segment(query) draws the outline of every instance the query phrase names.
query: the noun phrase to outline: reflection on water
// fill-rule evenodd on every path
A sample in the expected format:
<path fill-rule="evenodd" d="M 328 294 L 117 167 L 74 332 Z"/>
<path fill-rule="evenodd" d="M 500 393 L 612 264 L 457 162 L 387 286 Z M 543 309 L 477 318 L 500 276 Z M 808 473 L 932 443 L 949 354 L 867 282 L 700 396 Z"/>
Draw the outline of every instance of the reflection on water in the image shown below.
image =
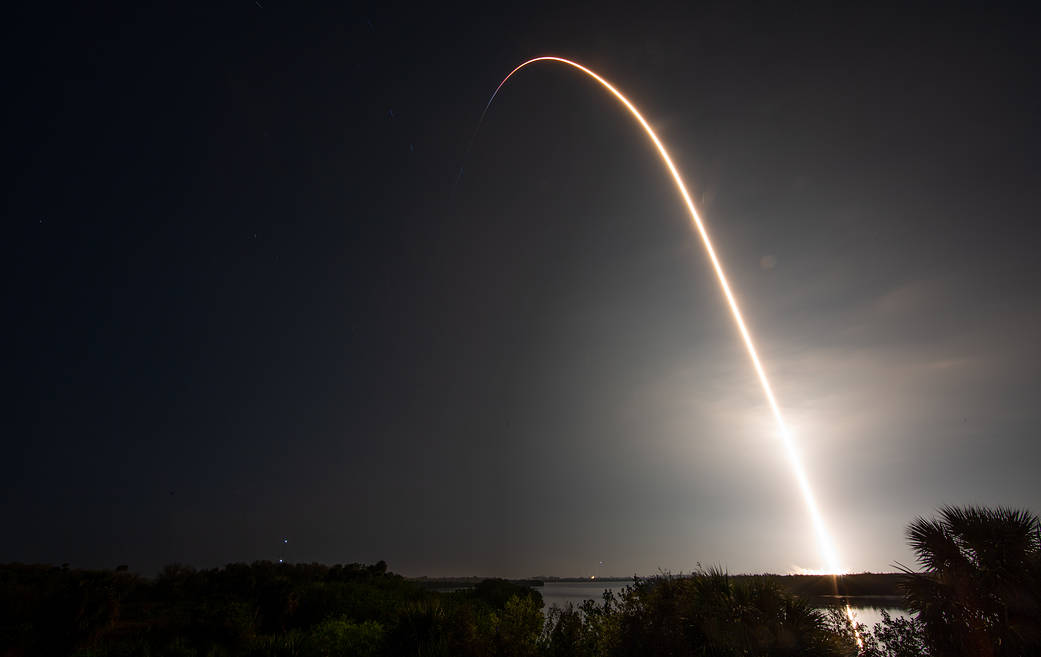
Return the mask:
<path fill-rule="evenodd" d="M 576 606 L 589 599 L 601 604 L 604 590 L 608 589 L 618 594 L 630 581 L 590 581 L 586 582 L 547 582 L 537 589 L 543 596 L 544 610 L 552 606 L 565 607 L 570 603 Z M 856 621 L 865 625 L 869 630 L 873 630 L 875 623 L 882 623 L 882 611 L 884 610 L 892 617 L 909 617 L 909 612 L 898 605 L 898 599 L 883 597 L 872 601 L 849 598 L 848 602 L 853 610 Z M 822 600 L 822 606 L 834 603 Z"/>
<path fill-rule="evenodd" d="M 545 610 L 554 605 L 563 608 L 571 603 L 577 606 L 589 598 L 601 604 L 604 590 L 610 589 L 617 594 L 632 581 L 590 581 L 588 582 L 546 582 L 543 587 L 537 588 L 542 593 Z"/>
<path fill-rule="evenodd" d="M 850 603 L 856 622 L 865 625 L 868 630 L 873 630 L 875 624 L 883 621 L 882 613 L 883 609 L 891 618 L 904 617 L 910 617 L 910 612 L 906 609 L 901 607 L 887 606 L 880 606 L 867 604 L 863 605 L 857 605 L 855 600 L 851 599 Z"/>

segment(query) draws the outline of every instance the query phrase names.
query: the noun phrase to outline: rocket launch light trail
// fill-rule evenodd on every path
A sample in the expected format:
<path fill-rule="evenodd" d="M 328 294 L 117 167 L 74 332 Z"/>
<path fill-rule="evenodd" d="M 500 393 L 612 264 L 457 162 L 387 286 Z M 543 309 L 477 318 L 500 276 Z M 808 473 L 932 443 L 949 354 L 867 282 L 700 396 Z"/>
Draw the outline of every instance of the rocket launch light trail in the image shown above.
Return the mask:
<path fill-rule="evenodd" d="M 498 93 L 511 77 L 525 67 L 540 62 L 555 62 L 565 64 L 582 72 L 597 82 L 623 104 L 640 125 L 653 143 L 670 174 L 688 210 L 692 223 L 700 237 L 717 277 L 777 425 L 786 454 L 812 522 L 821 555 L 829 572 L 835 574 L 843 573 L 838 557 L 818 506 L 793 438 L 788 430 L 781 411 L 759 357 L 752 338 L 707 232 L 695 208 L 682 177 L 661 141 L 648 123 L 631 101 L 606 80 L 591 70 L 571 60 L 553 56 L 542 56 L 525 61 L 514 69 L 502 80 L 489 100 L 481 117 L 481 122 Z"/>

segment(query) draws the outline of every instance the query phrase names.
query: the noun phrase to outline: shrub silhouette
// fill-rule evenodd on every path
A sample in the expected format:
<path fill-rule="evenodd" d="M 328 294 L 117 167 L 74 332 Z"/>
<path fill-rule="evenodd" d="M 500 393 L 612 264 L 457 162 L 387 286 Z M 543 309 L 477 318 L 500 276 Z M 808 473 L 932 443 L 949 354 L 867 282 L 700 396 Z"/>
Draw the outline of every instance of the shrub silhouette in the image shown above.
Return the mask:
<path fill-rule="evenodd" d="M 924 626 L 925 641 L 932 653 L 938 655 L 996 657 L 1041 654 L 1041 525 L 1037 516 L 1027 511 L 1003 507 L 993 508 L 944 506 L 940 509 L 938 519 L 917 518 L 908 526 L 907 537 L 923 572 L 915 573 L 907 569 L 906 594 L 907 604 Z"/>
<path fill-rule="evenodd" d="M 259 657 L 343 655 L 361 657 L 421 656 L 486 657 L 613 657 L 850 656 L 871 657 L 956 656 L 1009 657 L 1041 654 L 1041 524 L 1032 513 L 1004 508 L 943 507 L 937 519 L 915 518 L 906 531 L 922 572 L 905 571 L 903 587 L 912 618 L 886 618 L 871 631 L 861 627 L 862 651 L 856 647 L 854 629 L 837 613 L 826 614 L 809 602 L 822 583 L 816 578 L 789 579 L 775 576 L 730 576 L 716 569 L 679 578 L 666 573 L 635 581 L 617 594 L 605 590 L 601 604 L 591 601 L 543 614 L 541 593 L 527 584 L 488 579 L 462 591 L 438 592 L 389 572 L 385 563 L 343 565 L 251 563 L 204 570 L 173 564 L 151 580 L 122 571 L 95 571 L 15 564 L 0 565 L 0 655 L 76 655 L 83 657 L 214 655 Z M 888 586 L 892 576 L 865 575 L 842 578 L 844 593 Z"/>
<path fill-rule="evenodd" d="M 665 574 L 647 579 L 637 579 L 617 597 L 608 592 L 603 606 L 587 603 L 580 611 L 573 608 L 552 611 L 544 636 L 545 653 L 553 655 L 671 656 L 804 655 L 836 656 L 848 653 L 849 647 L 830 627 L 824 614 L 805 601 L 786 594 L 772 581 L 764 577 L 735 581 L 722 571 L 712 570 L 684 578 Z"/>

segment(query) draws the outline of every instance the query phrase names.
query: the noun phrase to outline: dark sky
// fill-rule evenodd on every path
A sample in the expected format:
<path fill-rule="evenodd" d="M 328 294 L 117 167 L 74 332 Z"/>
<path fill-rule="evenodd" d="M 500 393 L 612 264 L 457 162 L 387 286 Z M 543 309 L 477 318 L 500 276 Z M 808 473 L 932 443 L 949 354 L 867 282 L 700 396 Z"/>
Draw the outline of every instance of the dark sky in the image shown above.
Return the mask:
<path fill-rule="evenodd" d="M 205 566 L 258 559 L 337 562 L 385 560 L 403 574 L 626 574 L 718 564 L 735 571 L 783 571 L 824 566 L 762 394 L 685 211 L 656 155 L 622 108 L 586 77 L 556 64 L 527 68 L 499 93 L 464 163 L 464 152 L 489 94 L 513 66 L 541 53 L 572 57 L 602 73 L 640 106 L 675 156 L 728 270 L 846 567 L 878 571 L 910 560 L 901 535 L 906 522 L 943 504 L 1007 504 L 1041 511 L 1041 230 L 1041 99 L 1036 15 L 991 8 L 896 11 L 683 4 L 670 8 L 536 7 L 465 9 L 446 6 L 314 9 L 276 0 L 250 0 L 195 9 L 188 3 L 159 3 L 123 11 L 48 3 L 5 16 L 5 216 L 7 395 L 0 476 L 1 560 L 130 567 L 148 574 L 173 561 Z"/>

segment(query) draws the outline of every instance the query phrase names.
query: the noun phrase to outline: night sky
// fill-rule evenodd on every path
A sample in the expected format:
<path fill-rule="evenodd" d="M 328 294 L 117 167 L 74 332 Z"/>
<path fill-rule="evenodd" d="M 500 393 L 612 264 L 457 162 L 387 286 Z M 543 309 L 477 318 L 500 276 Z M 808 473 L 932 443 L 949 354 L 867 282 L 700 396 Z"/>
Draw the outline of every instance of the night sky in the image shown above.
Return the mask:
<path fill-rule="evenodd" d="M 386 562 L 407 575 L 625 575 L 720 564 L 735 573 L 824 567 L 763 395 L 686 211 L 655 153 L 621 106 L 585 76 L 558 64 L 529 66 L 501 90 L 468 154 L 466 148 L 491 91 L 516 64 L 543 53 L 575 58 L 610 79 L 645 112 L 684 174 L 738 295 L 845 566 L 860 572 L 913 562 L 902 537 L 907 522 L 944 504 L 1006 504 L 1041 512 L 1041 62 L 1036 15 L 984 7 L 907 12 L 685 4 L 671 8 L 537 7 L 305 7 L 279 0 L 251 0 L 196 9 L 186 2 L 122 10 L 45 3 L 4 16 L 6 389 L 0 477 L 0 560 L 130 568 L 149 575 L 170 561 L 209 567 L 236 561 Z"/>

